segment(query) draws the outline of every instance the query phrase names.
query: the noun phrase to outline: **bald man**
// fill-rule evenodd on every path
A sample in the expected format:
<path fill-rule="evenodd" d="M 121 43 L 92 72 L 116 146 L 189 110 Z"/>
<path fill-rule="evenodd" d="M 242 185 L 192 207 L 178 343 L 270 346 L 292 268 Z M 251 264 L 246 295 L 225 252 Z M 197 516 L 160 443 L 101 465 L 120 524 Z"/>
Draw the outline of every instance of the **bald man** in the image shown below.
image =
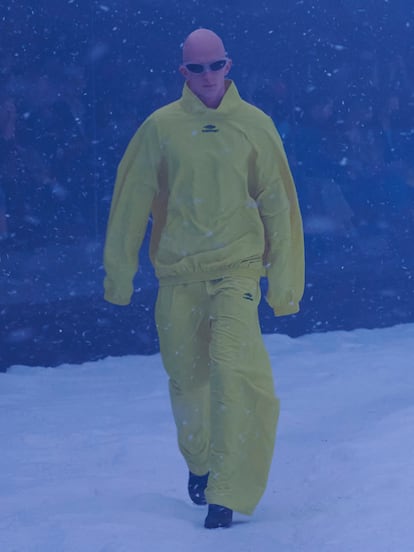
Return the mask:
<path fill-rule="evenodd" d="M 264 492 L 272 459 L 279 408 L 269 359 L 263 344 L 258 318 L 261 275 L 268 278 L 267 300 L 277 317 L 298 312 L 304 286 L 304 257 L 302 223 L 294 184 L 280 138 L 271 120 L 261 111 L 241 99 L 234 82 L 226 78 L 232 65 L 219 36 L 207 29 L 197 29 L 184 42 L 179 70 L 185 80 L 182 98 L 156 111 L 145 120 L 132 139 L 119 165 L 108 224 L 104 255 L 106 300 L 119 305 L 129 304 L 133 291 L 133 279 L 138 267 L 138 256 L 150 212 L 153 218 L 150 253 L 159 284 L 155 315 L 162 360 L 169 377 L 169 387 L 179 446 L 189 470 L 188 491 L 193 503 L 209 505 L 204 523 L 205 528 L 230 527 L 234 511 L 251 515 Z"/>
<path fill-rule="evenodd" d="M 189 35 L 183 46 L 183 63 L 180 67 L 180 71 L 186 80 L 188 86 L 194 95 L 198 97 L 208 108 L 217 109 L 226 91 L 226 87 L 231 83 L 225 81 L 225 76 L 229 73 L 231 66 L 231 60 L 227 58 L 225 49 L 222 40 L 214 33 L 206 29 L 199 29 Z M 211 63 L 212 60 L 218 62 L 217 67 L 199 72 L 195 72 L 192 69 L 194 65 L 194 60 L 198 61 L 195 65 Z"/>

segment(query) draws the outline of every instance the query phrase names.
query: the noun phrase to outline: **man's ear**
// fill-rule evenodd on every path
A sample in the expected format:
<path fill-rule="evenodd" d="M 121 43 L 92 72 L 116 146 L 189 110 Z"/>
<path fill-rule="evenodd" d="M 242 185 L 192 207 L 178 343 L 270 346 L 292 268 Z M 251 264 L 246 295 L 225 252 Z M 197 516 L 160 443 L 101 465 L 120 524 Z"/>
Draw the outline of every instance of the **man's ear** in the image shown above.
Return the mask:
<path fill-rule="evenodd" d="M 227 76 L 230 71 L 232 67 L 232 60 L 230 59 L 228 59 L 226 65 L 225 76 Z"/>
<path fill-rule="evenodd" d="M 188 70 L 184 65 L 180 65 L 179 67 L 179 71 L 183 76 L 186 80 L 188 77 Z"/>

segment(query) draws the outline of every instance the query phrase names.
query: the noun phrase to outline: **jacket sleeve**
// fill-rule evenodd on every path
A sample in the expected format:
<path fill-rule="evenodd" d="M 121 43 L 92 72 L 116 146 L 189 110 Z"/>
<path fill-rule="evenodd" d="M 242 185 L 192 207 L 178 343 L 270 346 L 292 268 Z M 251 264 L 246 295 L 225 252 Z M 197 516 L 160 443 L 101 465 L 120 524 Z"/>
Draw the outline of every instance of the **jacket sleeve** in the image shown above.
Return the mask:
<path fill-rule="evenodd" d="M 299 303 L 303 295 L 304 287 L 304 245 L 302 221 L 295 186 L 280 137 L 270 118 L 257 144 L 255 173 L 256 200 L 265 231 L 265 247 L 264 262 L 268 284 L 266 299 L 276 316 L 293 314 L 299 311 Z"/>
<path fill-rule="evenodd" d="M 153 199 L 157 192 L 160 149 L 155 122 L 149 117 L 138 130 L 130 142 L 118 167 L 107 228 L 104 252 L 104 267 L 106 274 L 104 281 L 105 299 L 109 302 L 119 305 L 126 305 L 130 303 L 133 290 L 133 279 L 138 269 L 138 253 L 144 237 Z"/>

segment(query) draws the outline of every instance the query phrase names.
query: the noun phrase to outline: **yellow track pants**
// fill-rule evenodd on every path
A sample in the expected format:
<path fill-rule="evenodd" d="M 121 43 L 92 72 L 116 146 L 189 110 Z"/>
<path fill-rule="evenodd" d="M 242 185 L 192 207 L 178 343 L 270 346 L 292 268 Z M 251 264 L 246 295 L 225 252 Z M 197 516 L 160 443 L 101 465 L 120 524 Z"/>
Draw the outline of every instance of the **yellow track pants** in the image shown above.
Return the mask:
<path fill-rule="evenodd" d="M 276 398 L 270 364 L 260 331 L 257 308 L 260 298 L 259 282 L 251 278 L 230 276 L 215 280 L 160 287 L 156 307 L 156 321 L 163 363 L 169 377 L 169 386 L 172 408 L 177 430 L 179 447 L 190 470 L 198 476 L 210 472 L 206 494 L 208 503 L 219 504 L 245 514 L 251 514 L 264 492 L 272 459 L 280 401 Z"/>

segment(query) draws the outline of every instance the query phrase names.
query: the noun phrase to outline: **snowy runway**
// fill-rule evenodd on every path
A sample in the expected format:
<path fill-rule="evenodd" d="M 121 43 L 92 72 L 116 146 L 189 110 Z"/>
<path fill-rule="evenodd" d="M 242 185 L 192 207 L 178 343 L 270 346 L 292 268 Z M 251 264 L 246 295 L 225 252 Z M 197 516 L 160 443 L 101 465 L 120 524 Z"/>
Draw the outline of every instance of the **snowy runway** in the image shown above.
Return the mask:
<path fill-rule="evenodd" d="M 414 502 L 414 324 L 385 329 L 315 334 L 294 339 L 279 335 L 264 336 L 270 354 L 282 408 L 275 453 L 268 489 L 253 518 L 235 514 L 235 524 L 230 530 L 206 531 L 202 526 L 206 510 L 190 503 L 186 493 L 187 470 L 178 452 L 168 396 L 167 383 L 159 355 L 112 358 L 90 363 L 52 368 L 14 367 L 0 377 L 0 552 L 83 552 L 188 551 L 207 552 L 219 547 L 220 552 L 278 551 L 285 552 L 410 552 L 414 541 L 414 529 L 411 520 Z"/>

